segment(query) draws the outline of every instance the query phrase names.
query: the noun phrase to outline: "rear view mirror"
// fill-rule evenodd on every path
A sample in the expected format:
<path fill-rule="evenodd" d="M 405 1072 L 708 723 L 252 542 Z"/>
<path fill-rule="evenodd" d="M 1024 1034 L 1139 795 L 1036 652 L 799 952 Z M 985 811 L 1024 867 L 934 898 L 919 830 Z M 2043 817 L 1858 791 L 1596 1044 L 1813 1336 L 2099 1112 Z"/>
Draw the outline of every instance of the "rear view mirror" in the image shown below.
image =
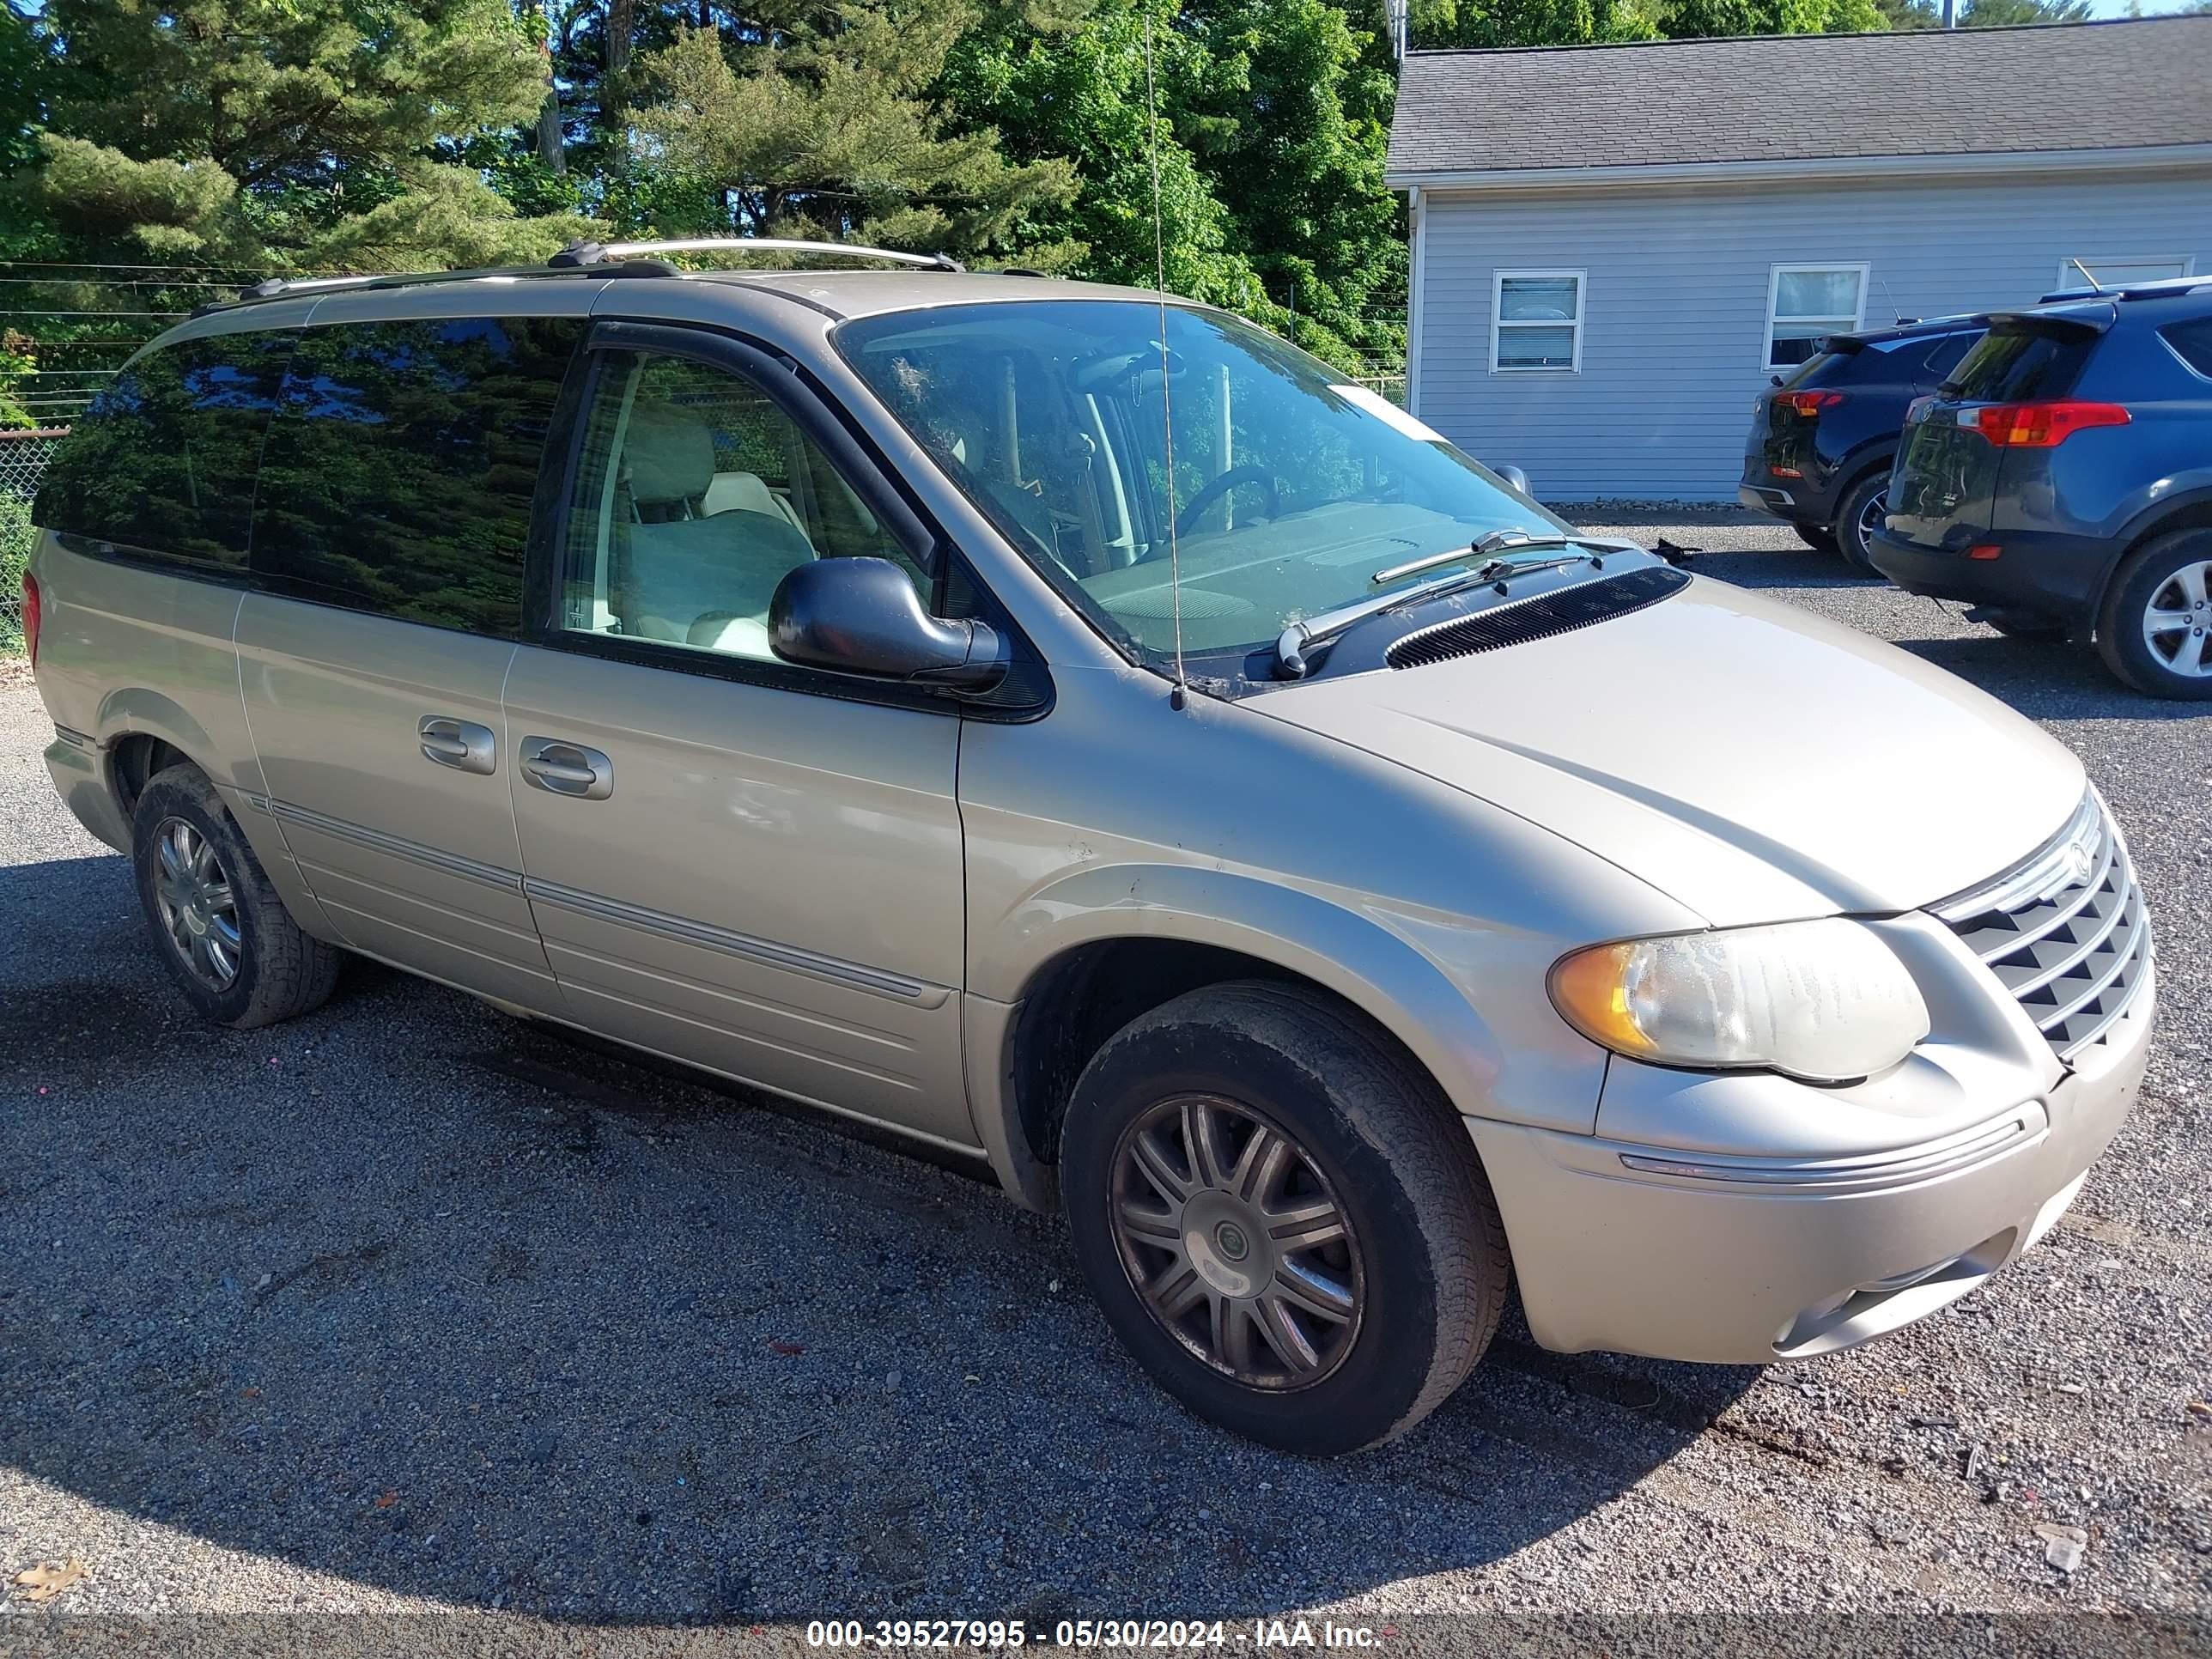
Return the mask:
<path fill-rule="evenodd" d="M 1493 469 L 1497 475 L 1520 494 L 1533 498 L 1532 487 L 1527 473 L 1518 466 L 1505 465 Z"/>
<path fill-rule="evenodd" d="M 988 690 L 1003 680 L 1010 665 L 1009 644 L 995 629 L 980 621 L 936 619 L 925 610 L 910 578 L 898 565 L 878 557 L 852 556 L 814 560 L 799 565 L 781 578 L 768 613 L 770 645 L 777 659 L 801 665 L 895 681 L 939 685 L 969 691 Z"/>

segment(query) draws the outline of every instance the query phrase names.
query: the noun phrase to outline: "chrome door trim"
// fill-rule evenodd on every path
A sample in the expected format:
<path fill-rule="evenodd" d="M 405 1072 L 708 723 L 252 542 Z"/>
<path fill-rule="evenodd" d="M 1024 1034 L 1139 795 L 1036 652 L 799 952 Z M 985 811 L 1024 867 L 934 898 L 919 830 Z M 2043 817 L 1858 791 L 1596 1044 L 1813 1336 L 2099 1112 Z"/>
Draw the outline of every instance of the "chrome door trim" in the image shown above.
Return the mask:
<path fill-rule="evenodd" d="M 676 941 L 811 976 L 928 1010 L 942 1006 L 951 993 L 946 988 L 708 925 L 602 896 L 533 878 L 524 879 L 525 896 L 536 902 L 656 934 Z"/>
<path fill-rule="evenodd" d="M 289 822 L 442 872 L 520 894 L 523 889 L 520 872 L 468 858 L 322 813 L 280 799 L 270 800 L 269 809 L 281 821 Z"/>

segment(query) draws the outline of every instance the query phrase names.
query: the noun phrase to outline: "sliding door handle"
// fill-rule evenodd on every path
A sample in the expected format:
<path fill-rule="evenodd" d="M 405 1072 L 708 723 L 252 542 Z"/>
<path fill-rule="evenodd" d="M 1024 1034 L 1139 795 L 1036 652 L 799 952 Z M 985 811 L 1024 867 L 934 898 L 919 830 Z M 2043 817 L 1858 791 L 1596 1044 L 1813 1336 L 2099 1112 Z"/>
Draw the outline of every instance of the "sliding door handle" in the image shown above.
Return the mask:
<path fill-rule="evenodd" d="M 609 798 L 615 784 L 611 763 L 603 752 L 578 744 L 540 737 L 526 737 L 520 746 L 520 764 L 526 781 L 532 786 L 556 794 L 592 800 Z"/>
<path fill-rule="evenodd" d="M 422 755 L 434 763 L 471 774 L 488 775 L 495 770 L 495 740 L 494 733 L 483 725 L 452 717 L 425 715 L 418 721 L 418 736 Z"/>

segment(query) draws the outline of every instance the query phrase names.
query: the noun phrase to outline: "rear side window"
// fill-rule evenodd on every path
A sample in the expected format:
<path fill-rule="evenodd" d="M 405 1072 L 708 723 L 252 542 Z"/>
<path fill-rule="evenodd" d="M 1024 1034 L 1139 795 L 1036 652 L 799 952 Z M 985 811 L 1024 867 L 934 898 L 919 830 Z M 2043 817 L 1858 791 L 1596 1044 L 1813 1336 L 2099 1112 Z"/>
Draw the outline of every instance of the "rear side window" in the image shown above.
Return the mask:
<path fill-rule="evenodd" d="M 253 527 L 252 570 L 273 592 L 416 623 L 507 638 L 520 634 L 524 559 L 536 481 L 562 378 L 586 325 L 580 319 L 457 319 L 333 325 L 301 333 L 264 453 Z"/>
<path fill-rule="evenodd" d="M 1957 386 L 1957 398 L 1968 402 L 2013 402 L 2063 398 L 2071 388 L 2088 356 L 2096 337 L 2039 330 L 1994 328 L 1963 360 L 1948 384 Z"/>
<path fill-rule="evenodd" d="M 2171 325 L 2160 331 L 2162 337 L 2187 366 L 2201 376 L 2212 380 L 2212 317 L 2192 321 Z"/>
<path fill-rule="evenodd" d="M 107 542 L 167 562 L 218 572 L 243 570 L 257 463 L 294 336 L 277 331 L 195 338 L 143 354 L 122 371 L 81 418 L 45 477 L 33 511 L 40 526 Z"/>
<path fill-rule="evenodd" d="M 1936 342 L 1926 360 L 1921 372 L 1923 378 L 1938 382 L 1949 379 L 1972 347 L 1984 337 L 1978 331 L 1942 337 Z"/>

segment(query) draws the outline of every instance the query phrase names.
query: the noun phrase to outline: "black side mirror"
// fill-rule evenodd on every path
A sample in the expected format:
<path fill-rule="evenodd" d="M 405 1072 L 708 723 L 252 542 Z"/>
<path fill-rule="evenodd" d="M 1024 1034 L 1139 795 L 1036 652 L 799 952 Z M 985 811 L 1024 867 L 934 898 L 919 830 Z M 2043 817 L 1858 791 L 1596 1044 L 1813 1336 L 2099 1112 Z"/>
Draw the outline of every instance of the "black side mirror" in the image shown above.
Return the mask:
<path fill-rule="evenodd" d="M 1004 679 L 1012 661 L 1008 641 L 981 621 L 936 619 L 925 611 L 908 574 L 888 560 L 866 556 L 819 558 L 798 566 L 783 576 L 771 600 L 768 626 L 773 651 L 783 661 L 835 672 L 975 691 L 988 690 Z"/>
<path fill-rule="evenodd" d="M 1498 477 L 1522 495 L 1533 497 L 1530 482 L 1526 472 L 1516 465 L 1504 465 L 1494 469 Z"/>

